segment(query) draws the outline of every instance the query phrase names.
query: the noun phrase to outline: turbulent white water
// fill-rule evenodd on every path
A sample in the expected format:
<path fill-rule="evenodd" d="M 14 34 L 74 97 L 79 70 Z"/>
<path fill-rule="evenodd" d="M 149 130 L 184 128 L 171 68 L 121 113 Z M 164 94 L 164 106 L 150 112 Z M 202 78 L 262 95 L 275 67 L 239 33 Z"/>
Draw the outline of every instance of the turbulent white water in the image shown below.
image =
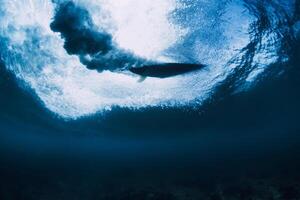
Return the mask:
<path fill-rule="evenodd" d="M 242 3 L 237 1 L 203 0 L 194 1 L 158 0 L 74 0 L 75 3 L 80 5 L 88 10 L 98 28 L 106 31 L 113 36 L 113 40 L 121 49 L 125 49 L 147 59 L 179 62 L 191 59 L 208 65 L 206 69 L 190 74 L 165 79 L 149 78 L 140 84 L 137 77 L 128 73 L 117 73 L 106 71 L 99 73 L 88 69 L 80 63 L 78 58 L 67 54 L 63 46 L 64 42 L 58 33 L 54 33 L 49 26 L 55 14 L 55 7 L 58 3 L 54 3 L 50 0 L 0 0 L 1 17 L 0 26 L 0 35 L 5 43 L 5 47 L 0 54 L 8 69 L 14 73 L 22 83 L 33 89 L 33 90 L 48 109 L 62 117 L 75 119 L 81 117 L 109 110 L 114 106 L 125 107 L 136 109 L 149 106 L 169 106 L 198 105 L 212 94 L 216 85 L 227 77 L 233 71 L 234 65 L 225 65 L 237 51 L 247 45 L 249 41 L 248 27 L 254 19 L 248 14 Z"/>

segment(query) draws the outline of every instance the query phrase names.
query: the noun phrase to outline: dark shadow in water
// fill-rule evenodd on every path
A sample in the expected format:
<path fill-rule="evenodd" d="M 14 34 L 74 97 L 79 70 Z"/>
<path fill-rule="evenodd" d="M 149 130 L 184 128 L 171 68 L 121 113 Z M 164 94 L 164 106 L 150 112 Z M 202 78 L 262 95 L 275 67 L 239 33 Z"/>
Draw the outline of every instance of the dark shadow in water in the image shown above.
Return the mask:
<path fill-rule="evenodd" d="M 277 79 L 267 80 L 248 92 L 225 96 L 212 101 L 195 110 L 150 108 L 138 111 L 117 108 L 104 116 L 98 115 L 75 121 L 64 121 L 45 110 L 35 96 L 20 89 L 12 76 L 1 66 L 0 101 L 0 124 L 1 128 L 0 153 L 1 164 L 0 169 L 0 195 L 5 199 L 39 199 L 44 198 L 55 199 L 59 198 L 68 199 L 183 199 L 178 192 L 185 195 L 196 196 L 203 195 L 210 199 L 217 199 L 223 195 L 235 195 L 248 196 L 258 194 L 270 195 L 264 187 L 271 187 L 282 195 L 296 197 L 298 190 L 296 184 L 299 180 L 299 128 L 300 99 L 299 92 L 299 67 L 293 67 L 283 76 Z M 291 60 L 291 65 L 298 66 L 298 60 Z M 296 58 L 300 54 L 294 53 Z"/>

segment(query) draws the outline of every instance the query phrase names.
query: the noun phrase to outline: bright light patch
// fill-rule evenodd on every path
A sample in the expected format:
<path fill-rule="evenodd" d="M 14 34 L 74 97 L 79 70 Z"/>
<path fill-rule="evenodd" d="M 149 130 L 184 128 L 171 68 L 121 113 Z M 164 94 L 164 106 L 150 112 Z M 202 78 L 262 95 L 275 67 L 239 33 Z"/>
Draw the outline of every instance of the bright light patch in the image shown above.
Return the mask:
<path fill-rule="evenodd" d="M 187 53 L 207 60 L 200 59 L 208 65 L 206 69 L 190 74 L 164 79 L 148 78 L 142 83 L 138 82 L 139 77 L 129 73 L 116 73 L 105 71 L 101 73 L 89 70 L 79 62 L 78 57 L 68 55 L 63 47 L 64 42 L 57 33 L 53 33 L 49 27 L 54 15 L 55 4 L 48 0 L 0 0 L 1 7 L 0 36 L 8 40 L 9 46 L 1 50 L 0 55 L 5 62 L 8 69 L 14 72 L 19 79 L 29 85 L 36 93 L 47 108 L 62 117 L 74 119 L 104 111 L 116 106 L 136 109 L 149 106 L 177 106 L 200 103 L 211 95 L 215 86 L 230 73 L 230 69 L 224 67 L 228 59 L 228 55 L 234 55 L 234 48 L 241 48 L 248 39 L 245 33 L 237 37 L 231 36 L 229 37 L 221 33 L 212 35 L 212 37 L 190 38 L 186 37 L 198 37 L 198 33 L 193 35 L 193 31 L 197 30 L 202 37 L 208 31 L 212 32 L 223 29 L 226 24 L 221 22 L 228 20 L 211 14 L 216 5 L 223 9 L 219 0 L 208 1 L 199 1 L 198 7 L 206 6 L 206 9 L 196 9 L 192 16 L 200 19 L 198 27 L 182 25 L 177 18 L 176 22 L 172 18 L 181 7 L 177 0 L 161 0 L 73 0 L 85 7 L 90 13 L 96 25 L 112 35 L 117 45 L 147 59 L 157 59 L 162 57 L 166 60 L 174 60 L 182 54 L 183 50 L 188 49 Z M 230 26 L 231 29 L 241 30 L 241 24 L 249 23 L 248 18 L 244 18 Z M 222 41 L 219 46 L 212 46 L 208 45 L 210 41 Z M 168 51 L 173 58 L 165 56 L 164 51 Z M 189 13 L 184 13 L 182 17 L 189 18 Z M 214 22 L 214 26 L 208 26 L 208 22 Z M 200 29 L 202 21 L 204 29 Z M 193 48 L 189 47 L 191 40 Z M 205 20 L 200 16 L 207 16 Z"/>

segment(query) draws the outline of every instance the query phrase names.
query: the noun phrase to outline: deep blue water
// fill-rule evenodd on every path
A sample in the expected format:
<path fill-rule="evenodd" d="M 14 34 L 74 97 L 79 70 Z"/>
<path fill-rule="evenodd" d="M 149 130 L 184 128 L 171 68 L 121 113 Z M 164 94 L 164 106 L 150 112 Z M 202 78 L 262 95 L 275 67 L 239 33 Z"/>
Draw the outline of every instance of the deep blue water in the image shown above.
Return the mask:
<path fill-rule="evenodd" d="M 18 16 L 19 3 L 14 1 L 10 4 L 2 0 L 0 34 L 1 39 L 0 98 L 0 199 L 192 199 L 219 199 L 218 188 L 224 188 L 225 196 L 235 196 L 239 199 L 248 199 L 254 195 L 269 195 L 266 185 L 280 193 L 279 199 L 296 199 L 300 197 L 299 188 L 300 103 L 299 1 L 223 1 L 224 7 L 217 2 L 206 3 L 202 1 L 181 1 L 189 6 L 174 8 L 168 20 L 189 31 L 176 42 L 153 34 L 147 37 L 159 38 L 151 43 L 159 49 L 155 56 L 139 47 L 147 44 L 140 44 L 126 47 L 127 28 L 116 33 L 105 25 L 99 29 L 99 19 L 92 15 L 106 2 L 89 1 L 72 4 L 69 11 L 58 14 L 65 1 L 37 1 L 33 6 L 25 7 L 27 15 Z M 178 62 L 195 62 L 208 63 L 208 70 L 164 80 L 151 79 L 141 83 L 136 82 L 136 77 L 126 72 L 127 64 L 146 63 L 154 61 L 163 62 L 168 59 Z M 53 35 L 50 23 L 57 20 L 67 29 Z M 165 4 L 153 2 L 161 6 L 151 8 L 161 18 Z M 41 15 L 52 4 L 56 6 L 54 13 Z M 173 43 L 162 50 L 154 42 Z M 242 30 L 238 23 L 230 23 L 226 20 L 239 20 L 247 27 Z M 32 23 L 21 19 L 29 15 Z M 49 15 L 50 21 L 38 19 Z M 114 25 L 122 27 L 122 20 Z M 90 43 L 99 45 L 90 49 Z M 42 7 L 39 13 L 34 6 Z M 83 62 L 82 57 L 91 57 Z M 123 66 L 121 71 L 114 66 Z M 145 7 L 152 5 L 145 1 Z M 8 13 L 5 9 L 15 9 Z M 126 27 L 132 27 L 129 21 Z M 36 20 L 31 13 L 36 13 Z M 117 10 L 118 6 L 111 9 Z"/>

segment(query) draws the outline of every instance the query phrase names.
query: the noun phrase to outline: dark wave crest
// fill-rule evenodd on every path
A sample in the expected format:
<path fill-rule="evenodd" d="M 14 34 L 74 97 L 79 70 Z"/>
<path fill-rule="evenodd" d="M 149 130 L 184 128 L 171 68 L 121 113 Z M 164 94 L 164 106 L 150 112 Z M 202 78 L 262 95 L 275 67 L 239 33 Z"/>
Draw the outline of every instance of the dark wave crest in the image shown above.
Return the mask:
<path fill-rule="evenodd" d="M 86 10 L 76 5 L 72 2 L 67 2 L 59 5 L 55 16 L 53 21 L 50 26 L 52 30 L 56 32 L 60 32 L 62 37 L 65 41 L 64 47 L 69 54 L 81 55 L 90 54 L 97 54 L 95 53 L 105 54 L 112 49 L 112 40 L 111 35 L 104 32 L 98 32 L 95 27 L 89 14 Z"/>
<path fill-rule="evenodd" d="M 54 32 L 59 32 L 65 41 L 64 47 L 69 55 L 78 55 L 82 63 L 89 69 L 95 69 L 99 71 L 108 70 L 113 71 L 123 69 L 137 65 L 142 65 L 142 63 L 146 63 L 146 59 L 139 58 L 131 53 L 119 48 L 113 43 L 111 35 L 97 27 L 95 25 L 92 20 L 90 15 L 87 10 L 71 1 L 66 1 L 68 2 L 59 3 L 53 21 L 50 26 Z"/>

